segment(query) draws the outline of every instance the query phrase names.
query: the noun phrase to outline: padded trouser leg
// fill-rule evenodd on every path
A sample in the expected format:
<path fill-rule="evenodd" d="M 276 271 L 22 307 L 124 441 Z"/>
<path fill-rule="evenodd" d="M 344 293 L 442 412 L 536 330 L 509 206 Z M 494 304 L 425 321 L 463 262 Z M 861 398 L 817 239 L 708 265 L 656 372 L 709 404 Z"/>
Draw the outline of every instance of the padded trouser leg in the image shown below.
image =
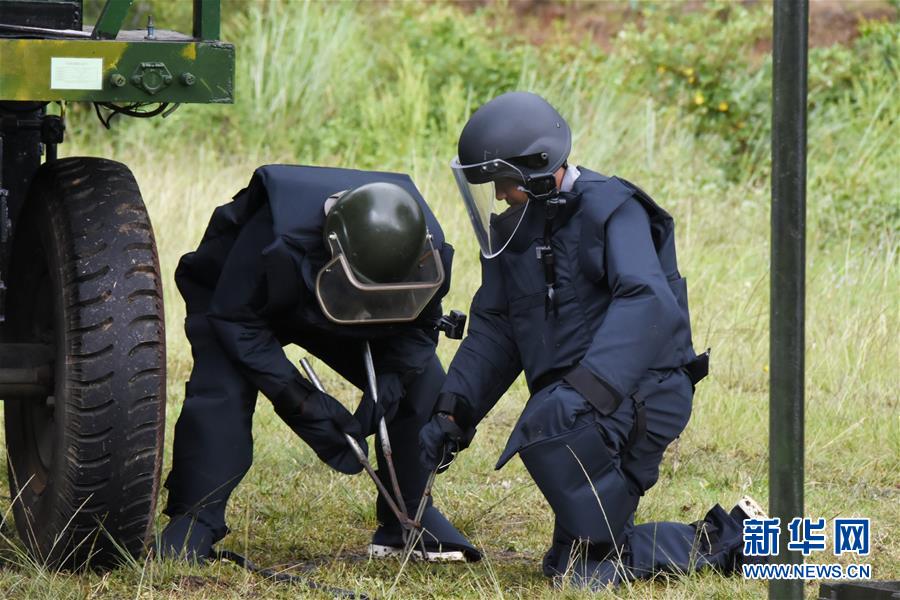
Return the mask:
<path fill-rule="evenodd" d="M 175 428 L 172 469 L 165 484 L 169 491 L 168 504 L 164 512 L 172 517 L 185 514 L 192 515 L 211 529 L 216 541 L 226 535 L 225 506 L 228 498 L 252 463 L 252 419 L 257 391 L 222 351 L 203 315 L 190 315 L 186 327 L 194 358 L 194 365 L 190 379 L 186 386 L 186 397 Z"/>
<path fill-rule="evenodd" d="M 685 524 L 668 522 L 633 524 L 633 514 L 627 517 L 620 537 L 612 548 L 596 544 L 578 546 L 576 536 L 569 536 L 566 522 L 558 517 L 554 543 L 545 560 L 545 573 L 549 575 L 569 574 L 567 578 L 575 586 L 597 589 L 629 579 L 649 578 L 658 573 L 685 573 L 712 567 L 728 573 L 733 568 L 741 542 L 741 524 L 716 505 L 699 523 Z M 684 389 L 688 384 L 671 377 L 658 383 L 647 395 L 647 434 L 625 453 L 624 457 L 613 459 L 618 464 L 636 503 L 639 494 L 653 486 L 658 478 L 659 466 L 667 446 L 681 433 L 690 411 L 690 395 Z M 607 437 L 615 440 L 615 431 L 607 426 Z M 574 539 L 577 551 L 570 554 Z M 597 486 L 598 495 L 602 496 L 601 488 Z"/>
<path fill-rule="evenodd" d="M 574 430 L 531 445 L 519 451 L 522 461 L 555 513 L 558 527 L 568 539 L 579 539 L 602 546 L 608 546 L 620 542 L 624 525 L 637 506 L 637 498 L 629 492 L 625 479 L 609 452 L 596 425 L 589 424 Z"/>

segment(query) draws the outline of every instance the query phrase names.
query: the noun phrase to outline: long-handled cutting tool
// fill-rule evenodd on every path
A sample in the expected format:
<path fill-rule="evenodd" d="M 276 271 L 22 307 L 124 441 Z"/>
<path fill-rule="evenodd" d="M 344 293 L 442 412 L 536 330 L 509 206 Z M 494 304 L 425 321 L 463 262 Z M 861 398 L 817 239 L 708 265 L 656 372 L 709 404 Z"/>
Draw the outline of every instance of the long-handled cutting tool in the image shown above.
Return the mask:
<path fill-rule="evenodd" d="M 382 450 L 397 503 L 403 516 L 400 520 L 401 524 L 406 523 L 402 528 L 404 544 L 408 543 L 411 531 L 409 519 L 393 460 L 393 454 L 385 419 L 383 415 L 379 420 L 378 431 Z M 378 404 L 378 395 L 377 382 L 370 344 L 366 340 L 364 350 L 364 358 L 369 390 L 374 403 Z"/>
<path fill-rule="evenodd" d="M 390 509 L 398 519 L 404 532 L 404 540 L 407 540 L 407 534 L 411 527 L 408 516 L 406 514 L 405 510 L 401 510 L 391 494 L 375 472 L 362 449 L 355 439 L 350 434 L 345 434 L 345 438 L 355 456 L 365 471 L 373 481 L 384 498 Z M 320 392 L 327 393 L 324 387 L 309 362 L 306 358 L 302 358 L 300 363 L 307 377 Z"/>
<path fill-rule="evenodd" d="M 429 475 L 413 520 L 411 524 L 412 528 L 405 542 L 403 554 L 403 560 L 406 561 L 413 551 L 417 540 L 422 544 L 423 559 L 427 557 L 424 545 L 424 531 L 421 523 L 428 501 L 431 496 L 433 485 L 441 463 L 443 463 L 443 455 L 439 466 L 432 470 Z"/>
<path fill-rule="evenodd" d="M 421 521 L 428 503 L 437 473 L 443 465 L 444 456 L 438 465 L 429 475 L 413 520 L 409 519 L 393 460 L 393 454 L 385 419 L 382 415 L 378 424 L 378 434 L 393 490 L 395 495 L 391 494 L 375 472 L 356 440 L 347 433 L 345 437 L 354 454 L 376 486 L 400 524 L 404 543 L 403 561 L 408 560 L 417 543 L 420 544 L 422 560 L 427 560 L 428 556 L 424 539 L 424 532 Z M 447 316 L 441 318 L 434 328 L 445 332 L 450 339 L 461 339 L 465 327 L 466 314 L 454 310 Z M 368 385 L 373 402 L 378 403 L 377 382 L 370 344 L 366 340 L 364 350 L 364 359 Z M 307 359 L 303 358 L 300 362 L 307 377 L 319 391 L 325 392 L 323 385 Z"/>

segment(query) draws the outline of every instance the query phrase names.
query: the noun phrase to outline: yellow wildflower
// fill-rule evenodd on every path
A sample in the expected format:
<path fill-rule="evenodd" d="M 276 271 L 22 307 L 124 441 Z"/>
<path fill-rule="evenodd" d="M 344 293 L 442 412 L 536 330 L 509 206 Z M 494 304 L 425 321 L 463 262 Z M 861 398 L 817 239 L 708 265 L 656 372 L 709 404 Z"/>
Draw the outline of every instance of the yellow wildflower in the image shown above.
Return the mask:
<path fill-rule="evenodd" d="M 682 69 L 682 74 L 687 77 L 692 77 L 694 74 L 694 69 L 690 67 L 688 67 Z"/>
<path fill-rule="evenodd" d="M 695 104 L 695 105 L 700 106 L 704 104 L 705 102 L 705 98 L 702 93 L 698 92 L 699 93 L 696 93 L 693 100 Z"/>
<path fill-rule="evenodd" d="M 717 109 L 721 112 L 727 112 L 729 108 L 728 102 L 722 101 L 718 104 Z"/>
<path fill-rule="evenodd" d="M 667 70 L 667 68 L 663 65 L 659 65 L 657 68 L 657 73 L 661 75 L 662 74 L 664 74 Z"/>

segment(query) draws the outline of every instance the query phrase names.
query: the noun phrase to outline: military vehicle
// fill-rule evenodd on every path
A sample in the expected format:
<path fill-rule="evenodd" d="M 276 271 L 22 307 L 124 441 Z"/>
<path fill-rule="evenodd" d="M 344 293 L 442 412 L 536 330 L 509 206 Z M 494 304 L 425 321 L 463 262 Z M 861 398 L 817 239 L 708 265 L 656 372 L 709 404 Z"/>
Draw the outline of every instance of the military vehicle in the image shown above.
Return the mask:
<path fill-rule="evenodd" d="M 94 26 L 83 26 L 83 0 L 0 0 L 0 397 L 3 401 L 11 507 L 19 536 L 35 561 L 56 567 L 108 566 L 143 551 L 153 521 L 160 480 L 166 393 L 165 337 L 162 286 L 154 235 L 137 182 L 126 165 L 106 157 L 57 157 L 57 145 L 65 140 L 65 103 L 91 102 L 105 125 L 113 114 L 137 117 L 164 115 L 182 103 L 229 103 L 233 101 L 234 46 L 219 41 L 220 0 L 193 0 L 193 33 L 156 30 L 152 23 L 140 31 L 121 30 L 133 0 L 107 0 Z"/>

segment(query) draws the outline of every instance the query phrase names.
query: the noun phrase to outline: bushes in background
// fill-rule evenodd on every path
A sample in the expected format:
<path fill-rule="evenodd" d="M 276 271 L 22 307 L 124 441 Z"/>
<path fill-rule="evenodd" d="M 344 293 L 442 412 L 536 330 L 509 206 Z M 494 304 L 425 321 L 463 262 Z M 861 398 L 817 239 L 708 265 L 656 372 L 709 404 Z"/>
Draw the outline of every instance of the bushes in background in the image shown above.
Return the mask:
<path fill-rule="evenodd" d="M 161 154 L 194 153 L 199 148 L 228 164 L 287 162 L 354 165 L 361 168 L 406 169 L 415 161 L 448 162 L 455 152 L 456 135 L 472 110 L 495 94 L 514 89 L 530 89 L 546 95 L 576 125 L 576 144 L 607 135 L 623 120 L 648 127 L 647 155 L 672 136 L 654 129 L 656 118 L 704 140 L 694 148 L 714 175 L 736 184 L 767 185 L 770 125 L 770 62 L 767 46 L 772 14 L 768 4 L 711 3 L 690 12 L 674 4 L 640 4 L 607 54 L 590 44 L 556 41 L 537 47 L 517 31 L 514 14 L 502 2 L 474 10 L 446 3 L 350 3 L 294 2 L 224 3 L 223 38 L 237 45 L 237 103 L 232 106 L 194 106 L 183 108 L 169 119 L 135 123 L 119 121 L 113 133 L 100 129 L 87 107 L 72 107 L 69 128 L 78 145 L 116 155 L 136 143 Z M 900 228 L 895 172 L 900 153 L 892 134 L 900 109 L 897 82 L 899 28 L 897 22 L 870 22 L 861 27 L 861 35 L 852 45 L 810 49 L 810 221 L 827 235 L 857 231 L 871 235 Z M 183 20 L 184 6 L 157 1 L 139 3 L 141 10 L 156 9 L 158 26 L 164 26 L 167 9 L 175 20 Z M 672 173 L 679 177 L 695 178 L 695 173 Z"/>

